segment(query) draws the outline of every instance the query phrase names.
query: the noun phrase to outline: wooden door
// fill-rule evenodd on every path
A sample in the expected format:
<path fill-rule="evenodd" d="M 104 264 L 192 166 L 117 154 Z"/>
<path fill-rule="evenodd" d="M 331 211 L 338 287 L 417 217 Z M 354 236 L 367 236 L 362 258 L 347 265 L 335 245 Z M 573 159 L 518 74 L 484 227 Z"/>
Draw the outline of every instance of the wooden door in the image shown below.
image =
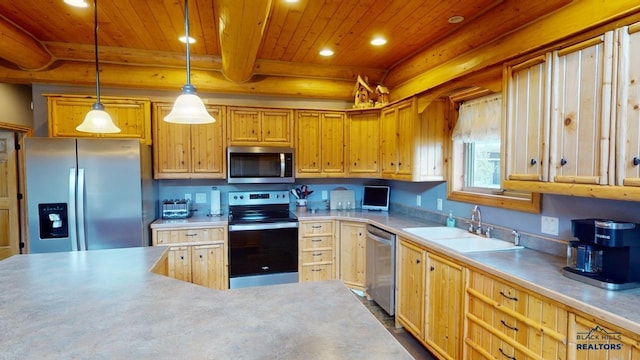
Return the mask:
<path fill-rule="evenodd" d="M 228 283 L 225 277 L 225 255 L 223 243 L 218 244 L 194 246 L 192 250 L 192 282 L 196 284 L 219 290 L 224 290 L 228 288 Z"/>
<path fill-rule="evenodd" d="M 210 124 L 204 124 L 190 125 L 191 151 L 191 160 L 192 178 L 226 178 L 226 159 L 225 118 L 224 107 L 207 105 L 207 110 L 217 121 Z"/>
<path fill-rule="evenodd" d="M 398 109 L 395 105 L 382 110 L 380 117 L 380 165 L 382 177 L 392 178 L 397 170 L 397 166 L 398 157 L 396 152 L 398 144 Z"/>
<path fill-rule="evenodd" d="M 296 151 L 295 155 L 296 169 L 296 177 L 304 176 L 311 173 L 313 177 L 321 173 L 321 160 L 320 155 L 321 149 L 321 129 L 320 118 L 321 116 L 319 112 L 314 112 L 298 111 L 296 118 Z"/>
<path fill-rule="evenodd" d="M 292 138 L 293 134 L 292 127 L 292 110 L 285 110 L 263 109 L 261 116 L 261 142 L 266 146 L 292 146 Z"/>
<path fill-rule="evenodd" d="M 425 279 L 425 252 L 421 249 L 404 240 L 400 239 L 398 249 L 398 268 L 397 279 L 396 319 L 419 339 L 423 339 L 424 333 L 424 309 L 425 295 L 424 291 Z"/>
<path fill-rule="evenodd" d="M 19 233 L 19 219 L 17 197 L 17 154 L 15 148 L 15 136 L 13 132 L 5 131 L 0 131 L 0 260 L 19 253 L 20 234 Z"/>
<path fill-rule="evenodd" d="M 417 111 L 414 99 L 403 102 L 397 105 L 397 162 L 397 175 L 411 177 L 413 170 L 413 156 L 417 140 L 420 136 L 416 128 Z"/>
<path fill-rule="evenodd" d="M 425 334 L 426 342 L 434 348 L 445 358 L 453 360 L 462 358 L 462 330 L 464 311 L 464 268 L 457 264 L 432 254 L 428 254 L 427 274 L 428 290 L 426 297 L 427 307 Z"/>
<path fill-rule="evenodd" d="M 380 142 L 379 113 L 377 110 L 352 113 L 349 115 L 348 126 L 348 169 L 349 177 L 377 177 L 380 171 L 379 164 L 379 150 Z"/>
<path fill-rule="evenodd" d="M 170 247 L 167 254 L 168 264 L 168 273 L 169 277 L 188 282 L 192 282 L 191 248 L 188 246 L 178 246 L 174 247 Z"/>
<path fill-rule="evenodd" d="M 550 55 L 547 54 L 527 61 L 523 63 L 507 67 L 505 76 L 507 84 L 505 100 L 507 109 L 506 136 L 504 148 L 508 149 L 505 154 L 506 168 L 506 178 L 510 180 L 539 181 L 548 181 L 549 135 L 550 116 L 551 74 Z"/>
<path fill-rule="evenodd" d="M 186 178 L 190 177 L 191 169 L 191 129 L 190 125 L 169 123 L 162 120 L 171 110 L 173 104 L 163 103 L 156 103 L 154 106 L 153 123 L 154 133 L 154 143 L 153 147 L 154 177 L 158 179 L 169 178 Z"/>
<path fill-rule="evenodd" d="M 637 62 L 640 57 L 640 22 L 618 30 L 619 56 L 618 89 L 617 93 L 618 99 L 617 124 L 616 185 L 635 186 L 640 186 L 640 135 L 640 112 L 638 108 L 640 101 L 640 67 Z"/>
<path fill-rule="evenodd" d="M 254 145 L 260 142 L 260 111 L 256 109 L 246 108 L 228 108 L 228 139 L 229 145 Z"/>
<path fill-rule="evenodd" d="M 366 246 L 365 225 L 358 223 L 342 222 L 340 226 L 340 278 L 347 286 L 364 290 L 366 285 Z"/>
<path fill-rule="evenodd" d="M 553 53 L 553 76 L 551 136 L 550 180 L 558 182 L 608 185 L 611 105 L 612 99 L 611 92 L 612 74 L 613 32 L 611 31 L 603 35 Z"/>
<path fill-rule="evenodd" d="M 345 154 L 345 146 L 344 129 L 345 115 L 342 113 L 323 113 L 320 125 L 321 129 L 320 154 L 322 173 L 327 176 L 345 176 L 345 166 L 344 162 Z"/>

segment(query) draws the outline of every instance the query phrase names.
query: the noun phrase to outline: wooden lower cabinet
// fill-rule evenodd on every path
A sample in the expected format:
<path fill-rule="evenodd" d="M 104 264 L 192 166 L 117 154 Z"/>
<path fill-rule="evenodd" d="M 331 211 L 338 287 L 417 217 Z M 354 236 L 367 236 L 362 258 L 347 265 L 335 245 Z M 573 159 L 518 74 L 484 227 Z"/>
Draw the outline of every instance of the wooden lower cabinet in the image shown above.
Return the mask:
<path fill-rule="evenodd" d="M 348 222 L 342 221 L 340 224 L 339 246 L 340 250 L 340 279 L 349 287 L 358 290 L 366 291 L 366 224 L 355 222 Z"/>
<path fill-rule="evenodd" d="M 156 273 L 160 273 L 176 279 L 219 290 L 228 289 L 227 233 L 225 225 L 217 227 L 160 229 L 152 229 L 152 240 L 154 246 L 169 246 L 166 255 L 166 269 L 164 265 L 156 266 Z"/>
<path fill-rule="evenodd" d="M 299 223 L 299 257 L 298 261 L 299 281 L 304 282 L 319 281 L 336 279 L 335 236 L 335 221 L 331 220 L 313 221 L 307 221 L 301 220 Z"/>
<path fill-rule="evenodd" d="M 426 252 L 412 243 L 407 241 L 400 237 L 398 242 L 397 251 L 397 262 L 396 285 L 397 289 L 396 304 L 396 322 L 404 327 L 416 337 L 423 340 L 424 330 L 424 308 L 425 299 L 424 295 L 425 275 L 425 262 Z"/>
<path fill-rule="evenodd" d="M 640 335 L 631 333 L 613 326 L 584 314 L 575 314 L 571 313 L 569 316 L 569 343 L 568 350 L 569 354 L 568 358 L 578 360 L 636 360 L 640 359 Z"/>

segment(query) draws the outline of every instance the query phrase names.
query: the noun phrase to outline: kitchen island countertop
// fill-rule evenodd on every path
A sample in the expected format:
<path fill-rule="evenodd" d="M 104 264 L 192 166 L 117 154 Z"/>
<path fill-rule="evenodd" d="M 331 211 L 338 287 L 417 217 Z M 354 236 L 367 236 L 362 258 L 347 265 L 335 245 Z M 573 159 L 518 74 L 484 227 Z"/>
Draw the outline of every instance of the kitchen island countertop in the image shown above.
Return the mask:
<path fill-rule="evenodd" d="M 223 291 L 213 290 L 148 272 L 164 250 L 164 246 L 139 248 L 24 255 L 17 255 L 0 262 L 0 346 L 3 350 L 0 359 L 252 359 L 262 358 L 295 359 L 411 359 L 409 354 L 340 281 L 280 285 Z"/>

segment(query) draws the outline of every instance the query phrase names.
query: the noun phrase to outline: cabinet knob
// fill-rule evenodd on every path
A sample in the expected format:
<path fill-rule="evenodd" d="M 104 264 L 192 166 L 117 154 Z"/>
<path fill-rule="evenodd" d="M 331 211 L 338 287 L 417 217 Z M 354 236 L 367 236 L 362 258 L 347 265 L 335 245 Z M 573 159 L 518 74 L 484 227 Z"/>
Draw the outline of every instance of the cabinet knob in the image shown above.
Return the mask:
<path fill-rule="evenodd" d="M 567 160 L 563 158 L 562 158 L 560 162 L 561 166 L 563 166 L 567 164 Z"/>
<path fill-rule="evenodd" d="M 633 165 L 636 166 L 640 165 L 640 158 L 638 157 L 634 157 L 633 160 Z"/>
<path fill-rule="evenodd" d="M 537 164 L 537 160 L 533 158 L 530 160 L 530 165 L 532 166 Z"/>
<path fill-rule="evenodd" d="M 394 163 L 392 162 L 391 161 L 390 166 L 394 166 Z"/>
<path fill-rule="evenodd" d="M 433 267 L 432 265 L 430 268 L 430 271 L 434 271 L 435 269 L 434 265 Z"/>
<path fill-rule="evenodd" d="M 419 264 L 420 263 L 420 259 L 416 259 L 416 264 Z"/>
<path fill-rule="evenodd" d="M 402 166 L 402 163 L 400 162 L 399 161 L 398 166 Z"/>

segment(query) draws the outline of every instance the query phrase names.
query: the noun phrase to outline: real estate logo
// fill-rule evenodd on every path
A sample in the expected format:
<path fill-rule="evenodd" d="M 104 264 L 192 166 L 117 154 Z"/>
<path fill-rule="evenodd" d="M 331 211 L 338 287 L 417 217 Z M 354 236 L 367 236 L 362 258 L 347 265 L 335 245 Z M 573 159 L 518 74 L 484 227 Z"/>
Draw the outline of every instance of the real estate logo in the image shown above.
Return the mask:
<path fill-rule="evenodd" d="M 600 326 L 598 324 L 587 332 L 577 332 L 576 341 L 577 339 L 577 350 L 582 351 L 610 351 L 608 350 L 618 351 L 622 349 L 623 344 L 621 343 L 622 337 L 620 333 L 616 332 L 611 332 Z"/>

